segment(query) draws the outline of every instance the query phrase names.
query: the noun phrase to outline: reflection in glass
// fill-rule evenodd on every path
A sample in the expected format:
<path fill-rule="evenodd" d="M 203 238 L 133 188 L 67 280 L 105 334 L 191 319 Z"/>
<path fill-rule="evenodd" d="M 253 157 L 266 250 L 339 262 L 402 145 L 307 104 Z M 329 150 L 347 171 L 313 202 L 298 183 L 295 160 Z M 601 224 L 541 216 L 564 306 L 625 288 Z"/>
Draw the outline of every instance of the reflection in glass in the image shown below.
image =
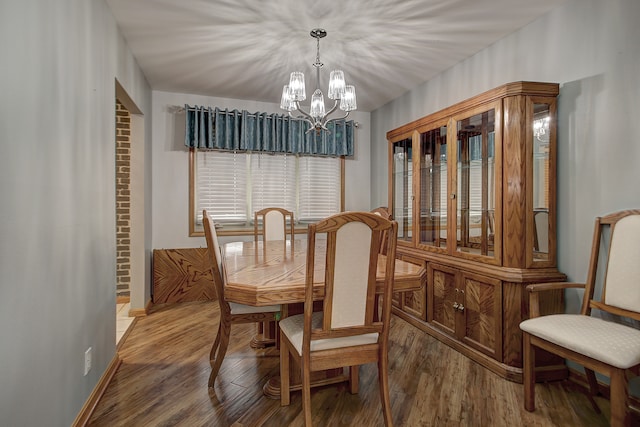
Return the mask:
<path fill-rule="evenodd" d="M 549 130 L 550 116 L 549 105 L 536 103 L 534 106 L 533 131 L 533 190 L 534 247 L 534 260 L 547 260 L 549 255 L 549 184 Z"/>
<path fill-rule="evenodd" d="M 447 226 L 447 147 L 446 138 L 448 129 L 444 126 L 420 134 L 420 151 L 421 155 L 420 162 L 421 196 L 420 217 L 420 243 L 430 246 L 446 248 Z"/>
<path fill-rule="evenodd" d="M 457 121 L 457 186 L 456 190 L 457 210 L 457 222 L 456 231 L 458 251 L 494 256 L 495 203 L 495 146 L 494 141 L 495 113 L 492 109 L 462 120 Z"/>
<path fill-rule="evenodd" d="M 408 138 L 403 140 L 393 143 L 393 171 L 392 175 L 393 181 L 393 193 L 394 197 L 392 209 L 393 218 L 398 222 L 398 240 L 403 241 L 412 241 L 412 235 L 412 139 Z"/>

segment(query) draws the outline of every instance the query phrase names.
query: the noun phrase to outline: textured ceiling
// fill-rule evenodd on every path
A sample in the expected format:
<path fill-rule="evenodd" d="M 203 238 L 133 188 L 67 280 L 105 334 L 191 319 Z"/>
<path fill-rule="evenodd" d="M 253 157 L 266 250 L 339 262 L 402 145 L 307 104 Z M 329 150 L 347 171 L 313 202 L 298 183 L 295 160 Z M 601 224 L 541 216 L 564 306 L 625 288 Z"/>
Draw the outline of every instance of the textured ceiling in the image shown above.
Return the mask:
<path fill-rule="evenodd" d="M 316 82 L 311 64 L 315 61 L 316 41 L 308 34 L 312 28 L 324 28 L 328 34 L 320 43 L 320 58 L 324 65 L 321 77 L 321 89 L 325 90 L 330 70 L 337 68 L 345 72 L 347 84 L 355 84 L 359 111 L 372 111 L 520 28 L 562 3 L 563 0 L 174 0 L 107 0 L 124 36 L 153 90 L 158 90 L 279 103 L 282 88 L 291 71 L 303 71 L 306 77 L 308 97 Z"/>

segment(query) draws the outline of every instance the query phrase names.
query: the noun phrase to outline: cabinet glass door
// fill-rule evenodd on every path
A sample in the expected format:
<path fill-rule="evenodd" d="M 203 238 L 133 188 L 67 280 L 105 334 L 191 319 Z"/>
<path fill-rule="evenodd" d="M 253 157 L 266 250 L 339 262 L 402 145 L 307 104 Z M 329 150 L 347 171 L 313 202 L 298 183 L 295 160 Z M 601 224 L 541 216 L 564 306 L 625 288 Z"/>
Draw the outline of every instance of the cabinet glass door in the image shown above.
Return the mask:
<path fill-rule="evenodd" d="M 420 231 L 419 243 L 426 246 L 446 248 L 447 236 L 447 177 L 448 173 L 447 162 L 447 126 L 445 125 L 420 133 L 420 217 L 419 221 Z"/>
<path fill-rule="evenodd" d="M 549 261 L 549 221 L 550 199 L 550 124 L 551 120 L 550 105 L 545 103 L 533 103 L 533 151 L 533 177 L 532 181 L 533 219 L 533 226 L 534 230 L 533 237 L 533 255 L 534 261 Z"/>
<path fill-rule="evenodd" d="M 413 234 L 412 230 L 413 212 L 412 202 L 413 200 L 413 187 L 412 180 L 413 176 L 412 153 L 412 138 L 407 138 L 392 144 L 393 155 L 392 166 L 392 175 L 393 197 L 392 215 L 398 224 L 398 240 L 411 242 Z"/>
<path fill-rule="evenodd" d="M 495 110 L 491 109 L 457 121 L 456 174 L 455 210 L 456 216 L 456 251 L 489 256 L 494 256 L 494 242 L 496 195 L 495 187 L 496 183 L 495 152 Z"/>

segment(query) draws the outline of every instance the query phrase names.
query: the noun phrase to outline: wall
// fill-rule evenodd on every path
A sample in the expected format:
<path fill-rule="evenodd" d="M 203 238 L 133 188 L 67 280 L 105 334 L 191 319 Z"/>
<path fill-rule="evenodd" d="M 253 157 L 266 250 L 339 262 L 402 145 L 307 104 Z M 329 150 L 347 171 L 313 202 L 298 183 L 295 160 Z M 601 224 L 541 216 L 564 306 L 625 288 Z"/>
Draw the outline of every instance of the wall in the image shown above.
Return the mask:
<path fill-rule="evenodd" d="M 181 248 L 207 246 L 204 237 L 189 237 L 188 216 L 189 183 L 188 150 L 184 145 L 185 117 L 184 112 L 176 112 L 177 108 L 189 104 L 243 110 L 282 113 L 278 104 L 211 97 L 195 95 L 153 91 L 153 157 L 153 249 Z M 347 210 L 368 210 L 370 206 L 369 192 L 370 172 L 370 113 L 354 112 L 349 117 L 361 124 L 356 130 L 355 153 L 353 157 L 346 160 L 346 174 L 345 202 Z M 239 239 L 223 236 L 222 242 Z"/>
<path fill-rule="evenodd" d="M 108 7 L 102 0 L 32 0 L 0 3 L 0 50 L 2 57 L 0 85 L 3 101 L 0 108 L 0 317 L 0 426 L 67 426 L 71 424 L 115 354 L 116 235 L 115 228 L 115 78 L 121 83 L 146 116 L 144 125 L 150 128 L 151 95 L 149 86 L 120 34 Z M 92 347 L 93 359 L 91 371 L 83 377 L 85 349 Z M 147 253 L 150 246 L 150 233 L 145 233 Z M 146 143 L 150 147 L 149 131 Z"/>
<path fill-rule="evenodd" d="M 640 146 L 633 138 L 637 131 L 635 122 L 640 115 L 640 28 L 637 24 L 640 13 L 640 3 L 636 0 L 569 0 L 560 7 L 448 70 L 440 75 L 372 113 L 372 169 L 379 171 L 372 182 L 372 204 L 387 204 L 387 157 L 386 132 L 399 126 L 507 82 L 522 80 L 556 82 L 561 85 L 558 103 L 558 267 L 574 281 L 586 281 L 594 218 L 623 208 L 640 208 L 640 192 L 636 189 L 640 178 Z M 580 292 L 572 291 L 567 293 L 569 311 L 579 311 Z"/>

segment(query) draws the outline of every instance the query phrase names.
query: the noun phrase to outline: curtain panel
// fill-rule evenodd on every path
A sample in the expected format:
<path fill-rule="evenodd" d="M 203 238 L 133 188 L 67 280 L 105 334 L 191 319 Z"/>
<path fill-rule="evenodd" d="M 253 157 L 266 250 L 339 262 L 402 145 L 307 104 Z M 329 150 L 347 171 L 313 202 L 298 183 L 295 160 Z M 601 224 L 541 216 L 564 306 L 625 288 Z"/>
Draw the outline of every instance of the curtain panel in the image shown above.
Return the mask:
<path fill-rule="evenodd" d="M 353 156 L 354 122 L 343 119 L 332 122 L 326 125 L 330 132 L 322 131 L 318 134 L 314 131 L 306 133 L 310 126 L 305 120 L 284 115 L 233 110 L 196 106 L 192 107 L 185 105 L 186 119 L 185 146 L 192 148 L 205 149 L 297 154 L 338 157 L 339 156 Z"/>

